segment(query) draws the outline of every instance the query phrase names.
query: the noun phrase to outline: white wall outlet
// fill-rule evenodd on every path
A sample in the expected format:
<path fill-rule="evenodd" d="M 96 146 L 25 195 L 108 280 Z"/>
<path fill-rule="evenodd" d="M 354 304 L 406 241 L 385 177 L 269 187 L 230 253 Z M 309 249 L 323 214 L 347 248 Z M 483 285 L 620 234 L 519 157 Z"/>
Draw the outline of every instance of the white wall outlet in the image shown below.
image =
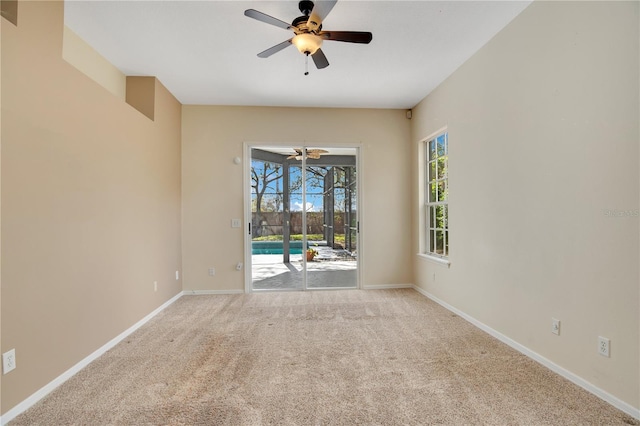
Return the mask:
<path fill-rule="evenodd" d="M 157 281 L 154 281 L 154 291 L 157 291 L 158 287 L 158 285 Z"/>
<path fill-rule="evenodd" d="M 215 274 L 215 268 L 212 267 L 208 269 L 208 272 L 209 276 L 214 276 Z"/>
<path fill-rule="evenodd" d="M 232 219 L 231 223 L 231 227 L 234 228 L 240 228 L 241 226 L 241 219 Z"/>
<path fill-rule="evenodd" d="M 610 357 L 610 340 L 607 338 L 600 336 L 598 338 L 598 353 L 601 355 L 606 357 Z"/>
<path fill-rule="evenodd" d="M 175 276 L 176 280 L 179 280 L 179 271 L 176 270 L 175 272 Z"/>
<path fill-rule="evenodd" d="M 552 330 L 551 330 L 553 334 L 560 335 L 560 320 L 553 318 L 552 319 Z"/>
<path fill-rule="evenodd" d="M 2 357 L 3 363 L 3 374 L 7 374 L 8 373 L 16 368 L 16 358 L 15 349 L 11 349 L 10 351 L 3 353 Z"/>
<path fill-rule="evenodd" d="M 243 263 L 242 262 L 238 262 L 236 266 L 236 270 L 239 271 L 241 271 L 243 267 Z"/>

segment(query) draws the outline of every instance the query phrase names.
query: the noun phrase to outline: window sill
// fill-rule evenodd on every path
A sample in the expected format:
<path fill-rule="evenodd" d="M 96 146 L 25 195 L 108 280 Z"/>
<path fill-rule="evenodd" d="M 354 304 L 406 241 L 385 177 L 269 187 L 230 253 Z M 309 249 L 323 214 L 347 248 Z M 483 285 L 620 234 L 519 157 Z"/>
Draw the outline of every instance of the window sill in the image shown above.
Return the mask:
<path fill-rule="evenodd" d="M 417 256 L 422 259 L 428 261 L 449 267 L 450 267 L 451 263 L 448 259 L 430 255 L 422 253 L 418 253 Z"/>

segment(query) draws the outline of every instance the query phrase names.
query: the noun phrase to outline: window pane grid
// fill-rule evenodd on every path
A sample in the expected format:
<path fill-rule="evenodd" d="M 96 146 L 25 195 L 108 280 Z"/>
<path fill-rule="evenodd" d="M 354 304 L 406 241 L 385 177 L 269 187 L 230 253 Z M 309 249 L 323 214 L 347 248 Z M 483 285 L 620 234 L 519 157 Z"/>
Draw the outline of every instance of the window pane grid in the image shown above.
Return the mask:
<path fill-rule="evenodd" d="M 425 157 L 425 162 L 427 166 L 426 179 L 425 209 L 426 213 L 425 217 L 427 245 L 427 253 L 443 257 L 447 257 L 449 253 L 448 195 L 448 133 L 443 133 L 425 143 L 426 152 Z"/>

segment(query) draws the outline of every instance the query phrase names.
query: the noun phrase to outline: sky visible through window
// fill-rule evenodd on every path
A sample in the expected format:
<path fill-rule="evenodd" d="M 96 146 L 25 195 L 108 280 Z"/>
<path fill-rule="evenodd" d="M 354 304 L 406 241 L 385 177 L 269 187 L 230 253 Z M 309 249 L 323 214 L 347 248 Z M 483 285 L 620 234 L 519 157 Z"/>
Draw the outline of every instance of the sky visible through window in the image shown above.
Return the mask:
<path fill-rule="evenodd" d="M 257 192 L 264 190 L 261 200 L 261 211 L 268 211 L 277 212 L 283 210 L 283 165 L 257 160 L 252 160 L 252 210 L 256 211 Z M 324 176 L 327 172 L 327 167 L 308 166 L 306 176 L 306 212 L 313 212 L 323 211 Z M 290 190 L 290 211 L 303 211 L 302 167 L 297 166 L 290 166 L 289 170 Z M 335 211 L 344 211 L 345 195 L 344 188 L 337 183 L 335 194 Z M 337 179 L 341 178 L 340 169 L 336 174 Z"/>

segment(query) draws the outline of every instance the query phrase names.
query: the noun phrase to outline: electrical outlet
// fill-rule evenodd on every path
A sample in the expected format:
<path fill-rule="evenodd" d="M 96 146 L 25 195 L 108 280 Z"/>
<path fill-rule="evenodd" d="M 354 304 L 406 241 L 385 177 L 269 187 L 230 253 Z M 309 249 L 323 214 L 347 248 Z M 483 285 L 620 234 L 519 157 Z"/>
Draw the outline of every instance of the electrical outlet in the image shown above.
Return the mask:
<path fill-rule="evenodd" d="M 157 281 L 154 281 L 154 291 L 157 291 L 158 287 L 158 285 Z"/>
<path fill-rule="evenodd" d="M 240 228 L 241 226 L 241 220 L 239 219 L 232 219 L 231 223 L 231 227 L 234 228 Z"/>
<path fill-rule="evenodd" d="M 11 349 L 11 350 L 7 352 L 2 355 L 3 365 L 3 374 L 7 374 L 8 373 L 16 368 L 16 358 L 15 349 Z"/>
<path fill-rule="evenodd" d="M 179 271 L 176 270 L 175 273 L 176 280 L 179 280 Z"/>
<path fill-rule="evenodd" d="M 560 335 L 560 320 L 553 318 L 552 319 L 552 333 L 557 334 L 555 335 Z"/>
<path fill-rule="evenodd" d="M 209 268 L 208 271 L 209 276 L 214 276 L 215 274 L 215 268 Z"/>
<path fill-rule="evenodd" d="M 598 353 L 601 355 L 606 357 L 610 357 L 610 340 L 607 338 L 600 336 L 598 338 Z"/>

